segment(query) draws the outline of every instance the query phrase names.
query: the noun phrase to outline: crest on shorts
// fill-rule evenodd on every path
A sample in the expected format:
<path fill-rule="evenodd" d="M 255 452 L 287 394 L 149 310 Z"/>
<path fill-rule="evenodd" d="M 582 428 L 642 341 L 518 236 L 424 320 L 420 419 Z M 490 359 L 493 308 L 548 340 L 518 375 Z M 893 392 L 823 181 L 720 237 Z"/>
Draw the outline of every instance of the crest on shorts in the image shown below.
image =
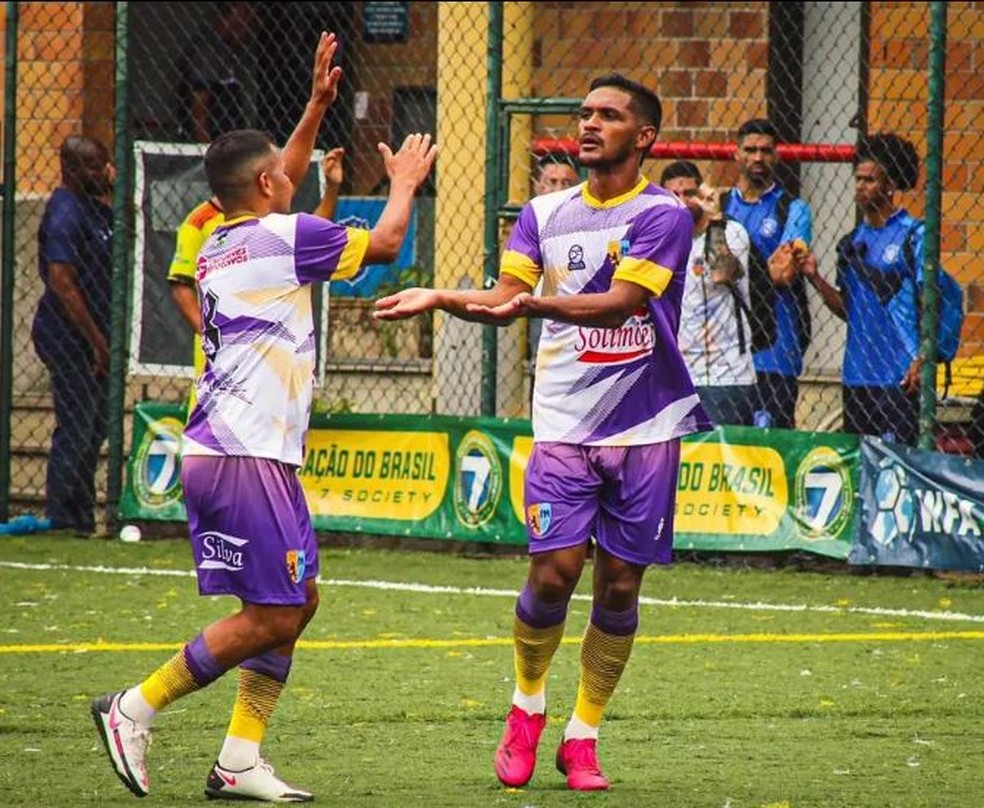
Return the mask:
<path fill-rule="evenodd" d="M 527 522 L 533 534 L 538 537 L 545 535 L 549 528 L 552 516 L 552 505 L 549 503 L 538 503 L 530 505 L 527 509 Z"/>
<path fill-rule="evenodd" d="M 303 580 L 306 567 L 305 550 L 289 550 L 286 554 L 286 561 L 289 577 L 293 583 L 298 583 Z"/>

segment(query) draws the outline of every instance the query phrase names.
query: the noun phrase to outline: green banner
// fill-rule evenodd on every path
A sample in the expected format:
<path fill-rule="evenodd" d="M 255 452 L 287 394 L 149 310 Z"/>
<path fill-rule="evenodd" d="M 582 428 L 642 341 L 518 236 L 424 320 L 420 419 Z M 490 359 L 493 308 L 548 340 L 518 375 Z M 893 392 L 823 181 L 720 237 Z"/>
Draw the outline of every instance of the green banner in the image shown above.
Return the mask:
<path fill-rule="evenodd" d="M 523 476 L 533 443 L 528 420 L 343 414 L 312 417 L 300 479 L 317 529 L 524 545 Z M 675 525 L 675 545 L 678 549 L 762 551 L 800 549 L 846 559 L 854 535 L 858 458 L 858 439 L 846 435 L 728 427 L 683 440 Z M 133 450 L 121 510 L 123 518 L 142 520 L 184 520 L 178 471 L 182 408 L 176 405 L 138 404 L 134 416 Z"/>

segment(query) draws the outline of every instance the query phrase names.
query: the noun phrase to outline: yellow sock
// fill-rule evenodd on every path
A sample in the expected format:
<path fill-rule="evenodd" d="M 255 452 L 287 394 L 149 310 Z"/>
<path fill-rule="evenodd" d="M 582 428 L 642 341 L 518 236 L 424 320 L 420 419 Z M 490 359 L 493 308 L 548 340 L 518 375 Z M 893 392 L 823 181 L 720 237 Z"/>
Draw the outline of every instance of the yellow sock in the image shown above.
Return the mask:
<path fill-rule="evenodd" d="M 558 647 L 563 636 L 564 622 L 545 628 L 534 628 L 517 617 L 514 620 L 514 662 L 517 688 L 525 695 L 535 695 L 541 693 L 544 689 L 548 671 L 552 658 Z"/>
<path fill-rule="evenodd" d="M 227 733 L 228 736 L 245 740 L 258 744 L 262 741 L 268 723 L 285 683 L 251 670 L 240 668 L 236 700 Z"/>
<path fill-rule="evenodd" d="M 582 642 L 581 651 L 581 670 L 574 712 L 574 716 L 590 727 L 599 727 L 606 706 L 616 687 L 630 655 L 635 634 L 623 635 L 611 635 L 600 630 L 593 623 L 589 623 Z"/>
<path fill-rule="evenodd" d="M 184 650 L 177 653 L 167 662 L 151 674 L 140 686 L 141 695 L 153 709 L 158 711 L 180 698 L 201 688 L 187 665 Z"/>

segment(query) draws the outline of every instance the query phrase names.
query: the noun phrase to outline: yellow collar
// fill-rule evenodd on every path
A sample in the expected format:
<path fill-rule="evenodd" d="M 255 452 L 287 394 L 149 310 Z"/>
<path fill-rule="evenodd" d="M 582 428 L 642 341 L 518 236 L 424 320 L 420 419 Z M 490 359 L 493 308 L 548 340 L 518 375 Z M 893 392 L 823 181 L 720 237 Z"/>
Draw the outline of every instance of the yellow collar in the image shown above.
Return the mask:
<path fill-rule="evenodd" d="M 232 219 L 228 219 L 223 223 L 226 227 L 234 225 L 253 219 L 261 218 L 254 214 L 242 214 Z"/>
<path fill-rule="evenodd" d="M 584 183 L 582 189 L 582 196 L 584 203 L 593 208 L 603 209 L 615 207 L 639 195 L 647 186 L 650 182 L 644 177 L 640 177 L 639 181 L 630 191 L 603 202 L 593 197 L 588 190 L 588 182 Z"/>

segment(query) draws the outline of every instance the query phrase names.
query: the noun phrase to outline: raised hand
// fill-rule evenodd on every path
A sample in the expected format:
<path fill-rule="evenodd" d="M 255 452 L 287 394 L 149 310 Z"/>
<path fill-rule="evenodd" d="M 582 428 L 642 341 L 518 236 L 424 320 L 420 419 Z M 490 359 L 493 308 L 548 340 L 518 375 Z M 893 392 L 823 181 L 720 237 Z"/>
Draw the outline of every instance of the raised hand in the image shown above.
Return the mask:
<path fill-rule="evenodd" d="M 716 220 L 721 218 L 720 191 L 717 189 L 705 183 L 699 187 L 697 199 L 707 219 Z"/>
<path fill-rule="evenodd" d="M 437 152 L 437 145 L 431 145 L 431 134 L 414 133 L 407 136 L 398 151 L 394 154 L 386 143 L 379 143 L 377 147 L 382 157 L 387 175 L 390 179 L 391 186 L 404 182 L 416 188 L 423 182 L 432 168 Z"/>
<path fill-rule="evenodd" d="M 796 277 L 798 269 L 794 248 L 792 242 L 786 242 L 779 246 L 768 260 L 768 269 L 771 280 L 777 286 L 785 287 L 790 285 Z"/>
<path fill-rule="evenodd" d="M 337 98 L 339 82 L 342 76 L 342 69 L 331 64 L 338 47 L 336 34 L 323 31 L 320 36 L 315 55 L 312 84 L 311 101 L 329 107 Z"/>
<path fill-rule="evenodd" d="M 345 150 L 343 147 L 337 147 L 327 152 L 323 158 L 321 164 L 321 169 L 326 182 L 330 186 L 340 186 L 344 179 L 343 161 Z"/>

